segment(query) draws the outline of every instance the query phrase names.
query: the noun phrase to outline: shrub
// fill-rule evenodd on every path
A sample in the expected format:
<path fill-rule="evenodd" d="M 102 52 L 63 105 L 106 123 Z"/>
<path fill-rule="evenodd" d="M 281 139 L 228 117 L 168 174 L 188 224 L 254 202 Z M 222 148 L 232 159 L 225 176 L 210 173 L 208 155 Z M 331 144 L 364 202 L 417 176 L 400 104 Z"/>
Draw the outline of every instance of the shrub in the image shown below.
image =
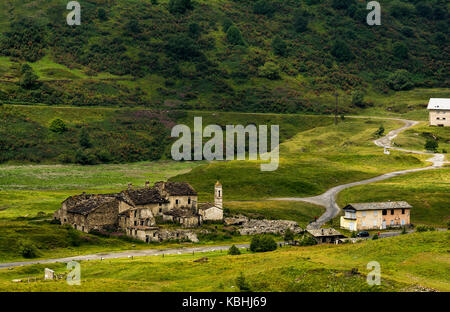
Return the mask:
<path fill-rule="evenodd" d="M 169 9 L 170 13 L 174 14 L 178 13 L 183 14 L 188 10 L 192 9 L 193 7 L 191 1 L 192 0 L 170 0 L 169 3 Z"/>
<path fill-rule="evenodd" d="M 97 17 L 102 21 L 106 21 L 107 19 L 107 15 L 105 9 L 101 8 L 98 8 L 97 13 Z"/>
<path fill-rule="evenodd" d="M 296 32 L 301 33 L 307 30 L 308 23 L 308 19 L 306 15 L 305 15 L 303 11 L 297 11 L 294 15 L 293 22 L 294 28 Z"/>
<path fill-rule="evenodd" d="M 263 252 L 272 251 L 277 249 L 277 245 L 275 241 L 272 237 L 268 236 L 254 236 L 252 239 L 250 246 L 250 250 L 253 252 Z"/>
<path fill-rule="evenodd" d="M 229 27 L 226 34 L 227 40 L 230 44 L 235 45 L 245 45 L 245 43 L 243 39 L 240 30 L 235 26 L 233 25 Z"/>
<path fill-rule="evenodd" d="M 271 16 L 275 12 L 275 8 L 272 3 L 267 0 L 259 0 L 257 1 L 256 1 L 253 7 L 253 10 L 255 14 L 259 14 Z"/>
<path fill-rule="evenodd" d="M 70 245 L 76 247 L 80 246 L 82 241 L 80 236 L 79 232 L 72 228 L 69 228 L 67 234 L 67 238 Z"/>
<path fill-rule="evenodd" d="M 434 231 L 435 229 L 434 227 L 421 225 L 416 227 L 416 231 L 419 232 Z"/>
<path fill-rule="evenodd" d="M 280 36 L 276 35 L 271 44 L 274 54 L 278 55 L 283 56 L 286 54 L 286 43 L 282 40 Z"/>
<path fill-rule="evenodd" d="M 400 59 L 408 59 L 409 55 L 407 46 L 404 43 L 400 42 L 395 42 L 393 46 L 393 52 L 394 56 Z"/>
<path fill-rule="evenodd" d="M 305 234 L 302 238 L 300 242 L 300 246 L 309 246 L 316 245 L 317 243 L 317 242 L 311 235 Z"/>
<path fill-rule="evenodd" d="M 242 272 L 241 272 L 239 276 L 237 277 L 236 282 L 237 287 L 238 287 L 241 292 L 251 292 L 251 289 L 249 284 L 246 280 Z"/>
<path fill-rule="evenodd" d="M 374 234 L 372 238 L 372 240 L 376 240 L 379 239 L 378 234 Z"/>
<path fill-rule="evenodd" d="M 357 91 L 352 92 L 352 104 L 358 107 L 362 107 L 361 108 L 365 107 L 364 98 L 364 93 L 361 91 L 357 90 Z"/>
<path fill-rule="evenodd" d="M 284 241 L 286 242 L 293 241 L 294 239 L 294 234 L 291 230 L 291 229 L 288 228 L 285 232 L 284 237 Z"/>
<path fill-rule="evenodd" d="M 241 251 L 234 245 L 233 245 L 229 248 L 228 253 L 230 255 L 240 255 L 241 253 Z"/>
<path fill-rule="evenodd" d="M 30 66 L 29 69 L 30 70 L 25 70 L 22 68 L 23 73 L 19 81 L 19 85 L 24 89 L 33 89 L 38 86 L 38 78 L 39 78 L 32 70 Z M 29 65 L 25 64 L 24 67 Z"/>
<path fill-rule="evenodd" d="M 333 44 L 331 50 L 331 54 L 339 61 L 343 62 L 347 62 L 353 59 L 355 57 L 354 56 L 350 49 L 344 41 L 340 40 L 336 40 Z"/>
<path fill-rule="evenodd" d="M 82 128 L 79 137 L 79 144 L 84 148 L 89 148 L 92 146 L 88 132 L 86 129 L 87 128 Z"/>
<path fill-rule="evenodd" d="M 263 77 L 271 80 L 275 80 L 280 79 L 279 67 L 274 63 L 272 62 L 267 62 L 264 64 L 265 65 L 258 68 L 258 75 L 261 77 Z"/>
<path fill-rule="evenodd" d="M 425 148 L 426 150 L 436 152 L 438 148 L 438 144 L 439 145 L 437 141 L 433 139 L 427 139 L 426 143 L 425 144 Z"/>
<path fill-rule="evenodd" d="M 189 37 L 184 34 L 179 34 L 169 38 L 165 47 L 168 53 L 172 55 L 173 57 L 184 60 L 188 60 L 197 57 L 201 55 L 198 46 L 194 40 L 190 37 Z"/>
<path fill-rule="evenodd" d="M 199 24 L 195 23 L 190 23 L 188 27 L 189 32 L 189 36 L 194 39 L 198 39 L 200 35 L 201 31 Z"/>
<path fill-rule="evenodd" d="M 34 258 L 38 257 L 39 253 L 39 252 L 36 246 L 31 242 L 22 242 L 20 245 L 20 254 L 25 258 Z"/>
<path fill-rule="evenodd" d="M 448 221 L 447 222 L 447 227 L 450 231 L 450 220 Z"/>
<path fill-rule="evenodd" d="M 388 86 L 393 90 L 398 91 L 405 90 L 409 90 L 413 88 L 414 86 L 411 75 L 410 74 L 407 70 L 400 69 L 389 75 L 387 82 Z"/>
<path fill-rule="evenodd" d="M 380 125 L 379 129 L 377 130 L 375 134 L 377 135 L 375 136 L 383 136 L 385 131 L 385 129 L 383 125 Z"/>
<path fill-rule="evenodd" d="M 355 3 L 355 0 L 333 0 L 332 3 L 332 7 L 335 9 L 348 9 L 349 7 Z"/>
<path fill-rule="evenodd" d="M 233 24 L 232 20 L 228 18 L 225 18 L 222 23 L 222 28 L 224 33 L 226 33 L 228 30 Z"/>
<path fill-rule="evenodd" d="M 407 234 L 406 227 L 402 227 L 401 235 L 402 234 Z"/>
<path fill-rule="evenodd" d="M 67 128 L 65 122 L 58 118 L 52 121 L 49 127 L 49 130 L 56 133 L 63 133 L 67 131 Z"/>

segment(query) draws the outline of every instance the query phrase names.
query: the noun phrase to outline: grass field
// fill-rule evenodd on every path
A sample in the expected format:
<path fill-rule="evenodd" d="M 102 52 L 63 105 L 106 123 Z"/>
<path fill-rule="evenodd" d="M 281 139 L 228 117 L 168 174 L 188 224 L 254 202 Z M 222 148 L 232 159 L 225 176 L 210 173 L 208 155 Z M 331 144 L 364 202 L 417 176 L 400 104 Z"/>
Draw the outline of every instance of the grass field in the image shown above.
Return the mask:
<path fill-rule="evenodd" d="M 450 150 L 450 128 L 446 127 L 433 127 L 429 126 L 428 122 L 423 122 L 401 133 L 398 137 L 394 139 L 394 144 L 399 147 L 408 149 L 413 150 L 425 151 L 425 144 L 428 139 L 433 139 L 437 140 L 439 145 L 438 152 L 443 152 L 443 150 L 448 153 Z"/>
<path fill-rule="evenodd" d="M 416 225 L 419 224 L 424 224 L 442 227 L 446 227 L 447 223 L 450 219 L 450 206 L 449 201 L 450 179 L 450 168 L 413 173 L 406 175 L 367 185 L 359 186 L 344 190 L 338 195 L 338 203 L 342 208 L 349 203 L 368 202 L 404 200 L 411 204 L 413 207 L 411 211 L 411 222 Z"/>
<path fill-rule="evenodd" d="M 296 197 L 317 195 L 336 185 L 365 179 L 396 170 L 425 166 L 425 156 L 394 152 L 390 155 L 384 155 L 382 149 L 374 145 L 372 141 L 376 138 L 374 134 L 382 123 L 386 132 L 399 127 L 403 124 L 392 120 L 362 119 L 354 119 L 348 118 L 336 125 L 318 126 L 312 129 L 301 132 L 289 140 L 280 145 L 280 161 L 279 168 L 273 172 L 261 172 L 258 161 L 215 162 L 195 168 L 190 172 L 170 179 L 180 181 L 189 181 L 199 192 L 201 198 L 211 200 L 210 180 L 220 180 L 223 185 L 226 200 L 246 200 L 292 196 Z"/>
<path fill-rule="evenodd" d="M 412 234 L 375 241 L 371 240 L 355 244 L 335 245 L 321 245 L 309 247 L 286 247 L 273 252 L 257 254 L 245 253 L 239 256 L 229 256 L 222 252 L 161 256 L 81 262 L 81 286 L 68 286 L 64 280 L 48 281 L 26 282 L 28 277 L 42 278 L 45 266 L 59 273 L 67 272 L 64 264 L 34 265 L 0 270 L 0 291 L 177 291 L 239 291 L 236 279 L 242 271 L 252 291 L 418 291 L 419 286 L 442 291 L 450 291 L 450 280 L 447 273 L 450 268 L 450 259 L 448 253 L 450 237 L 448 232 L 429 232 Z M 381 286 L 367 286 L 366 276 L 369 272 L 366 265 L 372 261 L 376 261 L 380 264 L 381 274 Z M 208 263 L 196 263 L 192 261 L 202 257 L 208 257 Z M 26 279 L 21 283 L 12 283 L 12 279 Z M 361 274 L 350 274 L 354 267 Z"/>

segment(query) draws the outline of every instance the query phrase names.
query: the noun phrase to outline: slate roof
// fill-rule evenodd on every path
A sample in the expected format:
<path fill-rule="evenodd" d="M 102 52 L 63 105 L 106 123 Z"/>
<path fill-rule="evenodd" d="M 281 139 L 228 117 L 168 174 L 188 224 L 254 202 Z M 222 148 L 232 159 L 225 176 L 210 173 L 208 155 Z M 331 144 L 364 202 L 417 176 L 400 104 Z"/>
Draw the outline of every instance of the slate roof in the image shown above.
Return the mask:
<path fill-rule="evenodd" d="M 369 210 L 391 209 L 409 208 L 413 207 L 408 203 L 404 201 L 393 201 L 391 202 L 383 202 L 361 203 L 353 203 L 348 205 L 343 209 L 352 209 L 360 211 Z"/>
<path fill-rule="evenodd" d="M 122 193 L 131 200 L 134 205 L 142 205 L 160 203 L 168 203 L 169 201 L 162 197 L 158 190 L 159 189 L 151 188 L 143 188 L 139 189 L 134 189 L 123 191 Z"/>
<path fill-rule="evenodd" d="M 339 236 L 346 237 L 336 230 L 332 228 L 325 228 L 323 229 L 307 229 L 307 232 L 311 234 L 312 236 L 317 237 L 337 236 Z"/>
<path fill-rule="evenodd" d="M 77 214 L 86 215 L 105 204 L 111 204 L 117 201 L 117 197 L 113 194 L 87 195 L 83 194 L 83 195 L 72 196 L 66 200 L 68 208 L 67 209 L 68 212 Z"/>
<path fill-rule="evenodd" d="M 202 203 L 198 204 L 198 209 L 203 210 L 207 210 L 207 209 L 215 207 L 215 205 L 211 203 L 207 202 L 208 203 Z"/>
<path fill-rule="evenodd" d="M 171 196 L 197 196 L 197 192 L 194 189 L 189 183 L 185 182 L 157 182 L 156 184 L 155 182 L 155 187 L 163 189 Z"/>
<path fill-rule="evenodd" d="M 429 103 L 427 109 L 432 109 L 437 110 L 435 109 L 444 110 L 450 110 L 450 99 L 446 98 L 430 98 Z"/>

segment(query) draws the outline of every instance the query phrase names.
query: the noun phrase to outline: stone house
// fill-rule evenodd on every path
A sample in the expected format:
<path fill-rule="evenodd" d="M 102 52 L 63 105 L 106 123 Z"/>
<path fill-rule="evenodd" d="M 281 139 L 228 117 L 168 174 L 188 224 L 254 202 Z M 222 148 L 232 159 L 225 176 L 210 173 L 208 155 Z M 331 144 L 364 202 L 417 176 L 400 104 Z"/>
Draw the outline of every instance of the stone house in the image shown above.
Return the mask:
<path fill-rule="evenodd" d="M 446 98 L 430 98 L 428 106 L 430 123 L 431 126 L 450 127 L 450 99 Z"/>
<path fill-rule="evenodd" d="M 335 244 L 336 243 L 341 239 L 345 238 L 346 237 L 336 230 L 332 228 L 322 228 L 320 229 L 308 229 L 306 230 L 308 234 L 312 236 L 316 241 L 318 244 L 327 243 Z"/>
<path fill-rule="evenodd" d="M 343 209 L 345 215 L 341 216 L 340 225 L 343 228 L 353 231 L 377 229 L 385 229 L 389 227 L 393 227 L 410 226 L 410 213 L 412 206 L 404 201 L 396 201 L 394 202 L 384 202 L 349 204 Z"/>
<path fill-rule="evenodd" d="M 199 197 L 191 185 L 185 182 L 157 182 L 152 189 L 147 181 L 145 187 L 136 189 L 129 183 L 127 190 L 114 194 L 89 195 L 83 194 L 69 197 L 62 203 L 62 207 L 54 213 L 54 218 L 58 220 L 63 224 L 71 224 L 75 229 L 86 232 L 94 230 L 121 230 L 130 236 L 147 242 L 173 239 L 196 238 L 191 232 L 177 231 L 172 235 L 169 230 L 163 230 L 157 226 L 158 220 L 173 222 L 184 228 L 192 228 L 201 225 L 205 217 L 209 220 L 218 220 L 223 218 L 223 211 L 216 206 L 207 208 L 207 213 L 199 213 L 197 202 Z M 219 196 L 214 196 L 221 207 L 221 183 L 216 183 L 216 188 L 220 189 Z"/>

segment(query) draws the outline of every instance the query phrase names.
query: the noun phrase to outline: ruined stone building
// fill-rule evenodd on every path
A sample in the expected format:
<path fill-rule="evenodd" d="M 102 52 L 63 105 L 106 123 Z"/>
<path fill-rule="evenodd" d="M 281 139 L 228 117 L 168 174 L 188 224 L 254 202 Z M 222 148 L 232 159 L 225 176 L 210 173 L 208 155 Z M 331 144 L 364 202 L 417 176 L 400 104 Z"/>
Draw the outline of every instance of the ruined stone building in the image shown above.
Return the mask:
<path fill-rule="evenodd" d="M 124 232 L 129 236 L 148 242 L 153 241 L 160 241 L 170 239 L 183 239 L 196 240 L 195 234 L 185 229 L 198 227 L 205 221 L 223 221 L 222 198 L 222 186 L 218 181 L 215 186 L 215 205 L 207 203 L 198 205 L 198 194 L 191 185 L 185 182 L 158 182 L 151 188 L 147 182 L 144 188 L 134 188 L 130 183 L 128 189 L 119 193 L 111 194 L 92 195 L 82 194 L 69 197 L 62 203 L 62 207 L 54 215 L 55 219 L 60 220 L 61 224 L 71 224 L 75 229 L 85 232 L 119 230 Z M 168 229 L 161 226 L 166 223 L 175 223 L 184 229 Z"/>

